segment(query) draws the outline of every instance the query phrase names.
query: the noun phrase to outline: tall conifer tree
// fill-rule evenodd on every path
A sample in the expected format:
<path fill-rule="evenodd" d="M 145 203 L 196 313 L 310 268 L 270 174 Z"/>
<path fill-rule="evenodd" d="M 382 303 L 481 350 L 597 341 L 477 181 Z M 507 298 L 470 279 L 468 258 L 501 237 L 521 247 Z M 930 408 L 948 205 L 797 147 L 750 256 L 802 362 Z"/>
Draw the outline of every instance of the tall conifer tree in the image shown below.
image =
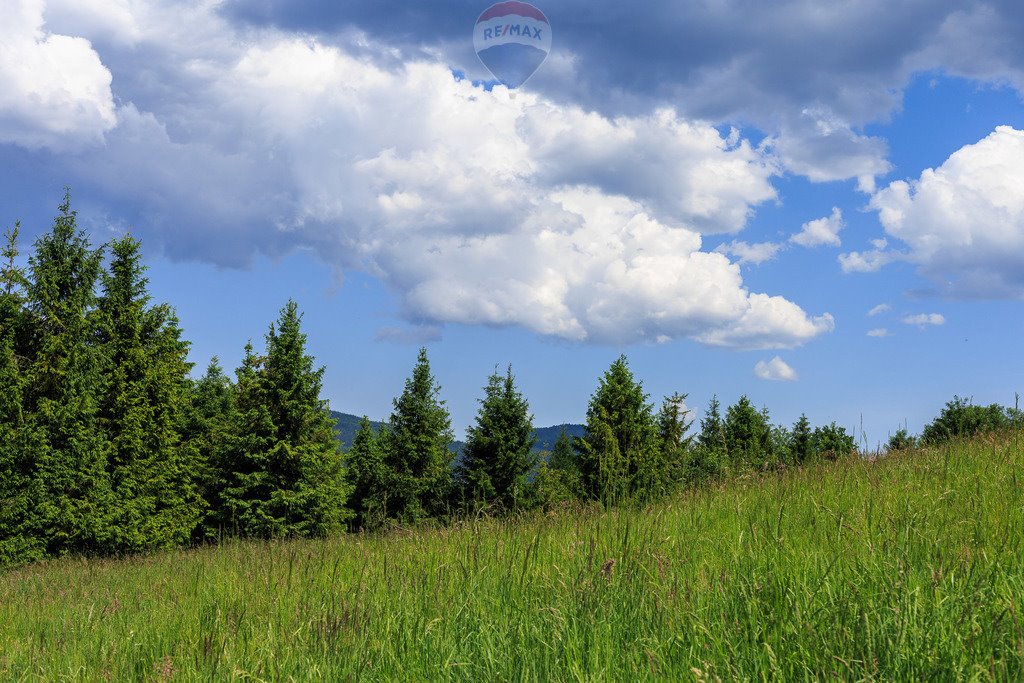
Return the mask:
<path fill-rule="evenodd" d="M 684 481 L 687 475 L 688 456 L 693 439 L 692 435 L 687 435 L 693 420 L 687 420 L 690 411 L 685 407 L 686 394 L 675 393 L 665 398 L 657 417 L 661 463 L 658 465 L 661 475 L 659 483 L 665 492 Z"/>
<path fill-rule="evenodd" d="M 382 429 L 382 434 L 375 433 L 369 419 L 364 415 L 359 424 L 351 448 L 346 455 L 347 467 L 346 475 L 352 487 L 348 505 L 354 514 L 352 525 L 354 529 L 372 529 L 381 525 L 387 505 L 387 484 L 382 443 L 387 440 L 386 428 Z"/>
<path fill-rule="evenodd" d="M 326 402 L 320 399 L 323 368 L 315 368 L 313 357 L 306 353 L 306 336 L 301 330 L 301 315 L 295 302 L 289 301 L 266 336 L 267 351 L 265 358 L 256 358 L 249 344 L 242 368 L 238 371 L 237 412 L 238 425 L 234 445 L 235 471 L 229 474 L 230 484 L 225 490 L 226 508 L 241 532 L 248 535 L 267 537 L 292 536 L 323 536 L 340 529 L 346 518 L 348 487 L 343 476 L 341 456 Z"/>
<path fill-rule="evenodd" d="M 227 517 L 221 507 L 222 493 L 227 484 L 226 476 L 229 470 L 229 449 L 232 442 L 232 431 L 236 422 L 234 386 L 223 370 L 217 357 L 212 357 L 204 375 L 192 383 L 190 394 L 190 404 L 183 423 L 183 437 L 195 454 L 195 463 L 192 469 L 194 482 L 198 493 L 204 502 L 204 517 L 196 531 L 196 538 L 202 540 L 213 540 L 226 530 L 224 526 Z"/>
<path fill-rule="evenodd" d="M 181 339 L 181 331 L 173 311 L 166 305 L 151 306 L 145 267 L 141 261 L 140 243 L 129 235 L 110 243 L 112 255 L 108 273 L 103 276 L 103 287 L 94 322 L 100 365 L 101 381 L 98 396 L 98 424 L 107 442 L 107 466 L 114 498 L 110 528 L 112 549 L 128 552 L 179 545 L 189 539 L 200 517 L 200 501 L 189 474 L 195 459 L 191 444 L 180 439 L 181 422 L 187 407 L 190 365 L 187 361 L 188 343 Z"/>
<path fill-rule="evenodd" d="M 760 469 L 772 463 L 771 428 L 767 412 L 755 409 L 747 396 L 743 395 L 736 403 L 728 408 L 725 419 L 725 432 L 728 452 L 733 464 L 739 467 L 749 467 Z"/>
<path fill-rule="evenodd" d="M 453 440 L 450 418 L 444 401 L 440 399 L 440 388 L 432 375 L 426 349 L 421 348 L 411 377 L 407 380 L 402 394 L 394 400 L 394 408 L 388 426 L 387 437 L 384 441 L 386 475 L 388 482 L 389 507 L 386 515 L 403 523 L 414 523 L 428 517 L 442 514 L 447 510 L 453 483 L 451 465 L 454 455 L 449 448 Z"/>
<path fill-rule="evenodd" d="M 537 462 L 532 450 L 536 440 L 533 434 L 532 418 L 527 401 L 517 389 L 510 365 L 504 377 L 495 371 L 489 378 L 475 424 L 469 428 L 458 475 L 463 500 L 469 505 L 495 505 L 506 510 L 518 508 L 523 502 L 528 475 Z"/>
<path fill-rule="evenodd" d="M 23 405 L 23 393 L 25 389 L 24 369 L 26 362 L 25 340 L 29 333 L 25 308 L 25 274 L 17 265 L 19 224 L 15 224 L 14 228 L 6 232 L 6 242 L 2 254 L 3 263 L 0 272 L 0 566 L 35 559 L 41 556 L 42 548 L 26 527 L 30 510 L 29 486 L 32 474 L 32 462 L 30 449 L 26 440 L 27 435 Z"/>
<path fill-rule="evenodd" d="M 67 191 L 51 231 L 38 239 L 29 262 L 28 308 L 33 332 L 31 358 L 26 369 L 24 409 L 30 444 L 26 445 L 31 463 L 30 502 L 32 509 L 27 527 L 51 555 L 73 552 L 96 553 L 108 548 L 111 495 L 103 438 L 98 428 L 96 390 L 100 383 L 98 356 L 88 339 L 92 330 L 88 317 L 95 304 L 95 287 L 102 269 L 102 251 L 93 249 L 85 235 L 77 229 L 76 213 L 70 209 L 70 195 Z"/>
<path fill-rule="evenodd" d="M 267 455 L 277 440 L 277 430 L 271 418 L 266 386 L 262 378 L 265 358 L 256 355 L 252 342 L 245 344 L 242 364 L 236 369 L 233 420 L 223 462 L 223 468 L 216 477 L 222 482 L 214 508 L 214 524 L 228 533 L 261 536 L 267 536 L 281 533 L 272 519 L 264 516 L 263 503 L 269 499 L 271 491 L 268 470 Z"/>
<path fill-rule="evenodd" d="M 805 414 L 801 414 L 800 418 L 794 424 L 791 436 L 790 443 L 791 458 L 792 464 L 799 465 L 803 464 L 811 460 L 814 454 L 814 447 L 810 422 Z"/>
<path fill-rule="evenodd" d="M 644 496 L 654 494 L 649 485 L 660 477 L 656 470 L 658 462 L 657 428 L 649 398 L 629 369 L 625 356 L 620 356 L 605 373 L 590 401 L 587 414 L 587 436 L 577 442 L 580 449 L 580 467 L 584 483 L 590 495 L 607 503 L 613 503 L 623 497 L 636 494 Z"/>

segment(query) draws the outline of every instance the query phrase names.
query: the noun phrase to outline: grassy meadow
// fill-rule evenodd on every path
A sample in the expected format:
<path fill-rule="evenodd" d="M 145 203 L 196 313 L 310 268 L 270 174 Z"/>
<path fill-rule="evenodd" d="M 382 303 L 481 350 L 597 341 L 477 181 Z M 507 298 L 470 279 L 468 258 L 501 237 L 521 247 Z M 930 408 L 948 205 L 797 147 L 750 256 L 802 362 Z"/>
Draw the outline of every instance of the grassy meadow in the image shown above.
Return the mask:
<path fill-rule="evenodd" d="M 761 477 L 748 477 L 639 510 L 576 510 L 504 521 L 483 520 L 445 529 L 295 542 L 242 543 L 121 560 L 64 559 L 0 574 L 0 680 L 737 680 L 1024 680 L 1024 459 L 1018 437 L 984 438 L 876 460 L 827 463 Z"/>

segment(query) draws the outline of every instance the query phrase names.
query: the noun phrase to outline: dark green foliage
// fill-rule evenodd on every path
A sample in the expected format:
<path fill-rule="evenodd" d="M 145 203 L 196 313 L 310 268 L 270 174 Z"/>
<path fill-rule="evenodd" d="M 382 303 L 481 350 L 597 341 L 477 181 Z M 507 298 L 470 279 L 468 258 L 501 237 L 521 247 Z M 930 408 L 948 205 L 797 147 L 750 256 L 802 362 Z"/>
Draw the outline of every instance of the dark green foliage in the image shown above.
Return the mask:
<path fill-rule="evenodd" d="M 800 417 L 794 425 L 791 433 L 790 450 L 790 458 L 791 464 L 797 465 L 801 465 L 811 460 L 814 454 L 814 445 L 812 439 L 812 432 L 809 420 L 804 413 Z"/>
<path fill-rule="evenodd" d="M 25 339 L 27 320 L 24 308 L 26 280 L 23 271 L 15 265 L 18 254 L 17 241 L 20 227 L 17 223 L 6 235 L 7 240 L 2 255 L 4 263 L 0 275 L 0 567 L 10 564 L 40 558 L 42 551 L 41 544 L 26 531 L 31 511 L 29 492 L 33 463 L 23 407 L 23 393 L 25 389 Z"/>
<path fill-rule="evenodd" d="M 347 469 L 347 477 L 352 487 L 348 505 L 354 514 L 351 524 L 354 529 L 372 529 L 378 527 L 383 523 L 387 504 L 387 480 L 382 442 L 387 439 L 386 427 L 382 427 L 379 433 L 368 418 L 364 416 L 360 422 L 351 449 L 346 453 Z"/>
<path fill-rule="evenodd" d="M 818 427 L 813 431 L 812 441 L 816 456 L 828 460 L 835 460 L 846 457 L 856 452 L 856 443 L 854 437 L 846 433 L 845 428 L 838 426 L 833 422 L 825 427 Z"/>
<path fill-rule="evenodd" d="M 93 321 L 93 333 L 98 354 L 100 382 L 97 387 L 97 425 L 106 442 L 107 466 L 113 498 L 108 525 L 110 549 L 117 552 L 135 552 L 147 549 L 178 546 L 189 539 L 201 515 L 201 502 L 189 474 L 195 460 L 193 448 L 180 438 L 181 421 L 187 407 L 190 365 L 186 360 L 189 343 L 181 341 L 181 331 L 173 311 L 167 305 L 151 306 L 138 241 L 127 235 L 111 243 L 112 258 Z"/>
<path fill-rule="evenodd" d="M 666 492 L 677 486 L 686 482 L 689 477 L 690 452 L 692 451 L 694 435 L 687 435 L 692 425 L 692 420 L 687 420 L 690 411 L 685 408 L 686 394 L 675 393 L 665 398 L 657 417 L 660 462 L 658 468 L 660 473 L 659 482 L 662 492 Z"/>
<path fill-rule="evenodd" d="M 224 477 L 227 483 L 222 492 L 218 507 L 223 510 L 222 524 L 245 535 L 259 537 L 322 536 L 339 530 L 346 519 L 345 504 L 348 492 L 331 420 L 325 402 L 320 399 L 323 369 L 314 369 L 314 359 L 305 352 L 306 335 L 301 332 L 301 316 L 294 301 L 289 301 L 266 336 L 267 354 L 258 358 L 248 344 L 242 367 L 237 371 L 235 432 L 229 452 L 229 470 Z"/>
<path fill-rule="evenodd" d="M 95 349 L 88 344 L 91 328 L 88 316 L 95 303 L 95 287 L 101 272 L 102 251 L 92 249 L 86 236 L 77 230 L 76 213 L 70 209 L 70 196 L 66 193 L 51 231 L 38 239 L 30 263 L 30 276 L 27 289 L 28 323 L 33 330 L 24 377 L 22 455 L 28 477 L 28 518 L 22 533 L 38 541 L 48 554 L 95 553 L 108 549 L 110 538 L 109 520 L 112 498 L 106 463 L 105 443 L 98 424 L 95 389 L 100 383 L 100 363 Z"/>
<path fill-rule="evenodd" d="M 401 523 L 416 523 L 428 517 L 438 516 L 447 512 L 453 484 L 451 466 L 454 455 L 448 448 L 453 439 L 450 420 L 444 401 L 439 398 L 440 388 L 431 374 L 426 348 L 421 348 L 412 375 L 406 382 L 402 394 L 394 400 L 394 409 L 390 418 L 386 438 L 382 439 L 385 453 L 385 464 L 389 498 L 386 516 Z"/>
<path fill-rule="evenodd" d="M 700 423 L 700 432 L 696 438 L 696 445 L 690 453 L 687 465 L 687 481 L 691 483 L 698 483 L 719 477 L 723 474 L 727 466 L 728 452 L 725 431 L 725 425 L 720 412 L 720 403 L 714 395 Z"/>
<path fill-rule="evenodd" d="M 729 407 L 726 414 L 724 430 L 727 450 L 731 464 L 735 467 L 741 469 L 745 468 L 762 469 L 775 465 L 775 454 L 772 449 L 772 441 L 771 428 L 766 411 L 757 411 L 746 396 L 742 395 L 735 405 Z"/>
<path fill-rule="evenodd" d="M 575 500 L 583 498 L 585 494 L 579 469 L 578 455 L 566 430 L 562 428 L 551 451 L 541 453 L 537 472 L 528 487 L 530 504 L 547 511 L 567 504 Z"/>
<path fill-rule="evenodd" d="M 770 427 L 770 444 L 769 448 L 771 455 L 771 459 L 769 465 L 778 468 L 784 467 L 792 464 L 791 460 L 792 444 L 793 436 L 789 429 L 782 425 L 774 425 Z M 767 420 L 767 410 L 763 411 Z"/>
<path fill-rule="evenodd" d="M 886 449 L 889 453 L 915 448 L 918 444 L 918 439 L 914 436 L 909 434 L 905 428 L 901 428 L 895 434 L 891 435 L 887 443 Z"/>
<path fill-rule="evenodd" d="M 191 384 L 189 405 L 182 423 L 182 439 L 194 455 L 192 478 L 203 505 L 204 516 L 194 533 L 195 540 L 214 540 L 227 531 L 223 524 L 226 516 L 221 508 L 222 493 L 227 484 L 226 475 L 230 467 L 230 451 L 236 419 L 234 386 L 221 367 L 215 356 L 210 362 L 204 375 Z"/>
<path fill-rule="evenodd" d="M 751 469 L 756 470 L 763 470 L 775 467 L 779 464 L 779 454 L 776 449 L 778 439 L 774 437 L 768 415 L 768 409 L 757 411 L 749 398 L 743 395 L 725 413 L 725 439 L 731 467 L 737 470 Z M 785 440 L 784 434 L 781 440 Z"/>
<path fill-rule="evenodd" d="M 578 441 L 580 469 L 584 486 L 588 495 L 607 504 L 635 495 L 648 496 L 660 492 L 658 433 L 652 407 L 640 383 L 635 380 L 625 357 L 621 356 L 606 371 L 590 401 L 587 414 L 587 435 Z"/>
<path fill-rule="evenodd" d="M 984 433 L 1008 429 L 1012 425 L 1014 411 L 1005 409 L 997 404 L 986 406 L 975 406 L 969 400 L 955 396 L 945 406 L 941 412 L 932 422 L 925 426 L 921 439 L 922 445 L 931 446 L 940 444 L 955 438 L 964 438 Z"/>
<path fill-rule="evenodd" d="M 272 520 L 264 520 L 263 508 L 270 497 L 272 487 L 266 455 L 277 441 L 276 428 L 270 416 L 266 387 L 263 378 L 263 365 L 266 359 L 257 356 L 250 341 L 245 347 L 242 364 L 236 369 L 234 419 L 223 462 L 224 470 L 216 474 L 216 478 L 223 482 L 218 499 L 212 503 L 214 525 L 231 533 L 263 535 L 274 533 Z M 271 528 L 262 528 L 260 522 Z"/>
<path fill-rule="evenodd" d="M 469 428 L 457 476 L 462 498 L 466 506 L 513 510 L 523 505 L 528 475 L 538 462 L 532 451 L 535 440 L 528 402 L 517 389 L 510 365 L 504 377 L 496 372 L 489 377 L 475 424 Z"/>

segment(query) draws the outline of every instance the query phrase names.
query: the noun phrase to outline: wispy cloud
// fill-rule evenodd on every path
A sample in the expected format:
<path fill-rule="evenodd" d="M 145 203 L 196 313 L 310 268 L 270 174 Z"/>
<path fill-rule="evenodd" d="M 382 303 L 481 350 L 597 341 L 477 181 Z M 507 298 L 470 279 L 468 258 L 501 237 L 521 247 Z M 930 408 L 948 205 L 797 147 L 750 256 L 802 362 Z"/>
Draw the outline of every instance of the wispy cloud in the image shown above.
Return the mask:
<path fill-rule="evenodd" d="M 867 316 L 870 317 L 874 317 L 880 314 L 891 311 L 893 309 L 889 304 L 883 303 L 874 307 L 868 311 Z"/>
<path fill-rule="evenodd" d="M 406 344 L 420 344 L 441 340 L 441 329 L 432 325 L 422 325 L 409 328 L 390 326 L 382 327 L 377 330 L 374 340 L 379 341 Z"/>
<path fill-rule="evenodd" d="M 867 332 L 867 337 L 879 338 L 883 338 L 891 336 L 891 334 L 887 328 L 876 328 Z"/>
<path fill-rule="evenodd" d="M 936 313 L 929 313 L 927 314 L 918 314 L 903 316 L 902 323 L 909 325 L 914 325 L 923 327 L 928 326 L 940 326 L 945 324 L 946 320 L 943 315 Z"/>
<path fill-rule="evenodd" d="M 783 247 L 780 243 L 766 242 L 750 244 L 744 241 L 732 241 L 731 243 L 719 245 L 714 251 L 736 257 L 741 264 L 760 264 L 774 259 Z"/>

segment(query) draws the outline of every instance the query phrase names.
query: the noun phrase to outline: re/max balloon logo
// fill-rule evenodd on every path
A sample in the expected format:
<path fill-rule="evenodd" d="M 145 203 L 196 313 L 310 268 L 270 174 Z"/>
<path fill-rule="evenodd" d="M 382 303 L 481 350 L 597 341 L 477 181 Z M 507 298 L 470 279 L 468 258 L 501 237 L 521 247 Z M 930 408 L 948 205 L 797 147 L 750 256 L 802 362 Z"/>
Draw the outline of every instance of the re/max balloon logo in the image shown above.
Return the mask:
<path fill-rule="evenodd" d="M 508 36 L 521 36 L 531 38 L 538 41 L 542 41 L 542 29 L 537 27 L 528 26 L 517 24 L 506 24 L 503 26 L 498 26 L 494 28 L 485 28 L 483 31 L 483 40 L 487 41 Z"/>
<path fill-rule="evenodd" d="M 547 57 L 552 43 L 550 24 L 546 16 L 536 7 L 527 3 L 515 1 L 495 3 L 481 14 L 474 29 L 474 47 L 481 61 L 502 84 L 511 89 L 519 87 L 535 72 Z"/>

